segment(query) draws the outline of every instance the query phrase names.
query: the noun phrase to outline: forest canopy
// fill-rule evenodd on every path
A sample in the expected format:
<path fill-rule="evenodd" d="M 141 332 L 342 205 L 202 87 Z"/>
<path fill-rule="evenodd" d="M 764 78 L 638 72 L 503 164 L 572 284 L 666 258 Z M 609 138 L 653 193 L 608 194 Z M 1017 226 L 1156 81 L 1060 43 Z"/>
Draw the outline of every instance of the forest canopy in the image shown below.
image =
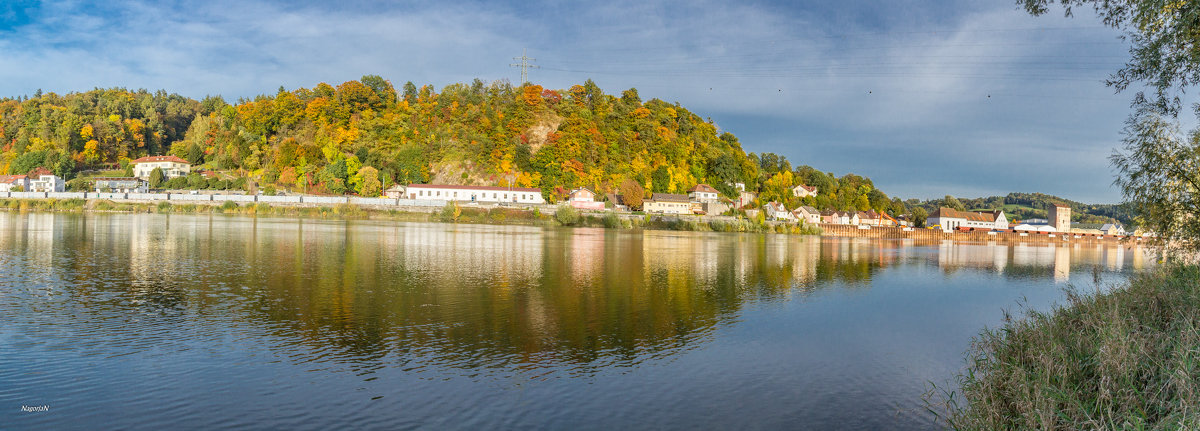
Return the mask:
<path fill-rule="evenodd" d="M 239 100 L 233 105 L 214 95 L 199 101 L 163 91 L 100 89 L 63 95 L 39 92 L 32 97 L 0 100 L 0 171 L 16 175 L 43 166 L 68 179 L 79 173 L 124 169 L 130 160 L 147 155 L 175 155 L 242 184 L 315 193 L 372 195 L 393 184 L 434 183 L 540 187 L 551 201 L 577 186 L 604 192 L 614 191 L 626 180 L 636 181 L 648 192 L 682 193 L 697 183 L 709 183 L 728 197 L 736 197 L 734 183 L 743 183 L 749 191 L 761 191 L 765 199 L 840 209 L 873 209 L 894 212 L 895 201 L 873 187 L 871 180 L 851 174 L 839 178 L 804 165 L 793 169 L 784 156 L 746 153 L 737 137 L 682 106 L 657 99 L 643 100 L 635 88 L 611 96 L 590 80 L 561 91 L 530 84 L 515 87 L 505 81 L 450 84 L 440 90 L 407 82 L 399 88 L 379 76 L 370 75 L 335 86 L 324 84 Z M 797 184 L 817 185 L 820 195 L 802 200 L 789 192 Z"/>

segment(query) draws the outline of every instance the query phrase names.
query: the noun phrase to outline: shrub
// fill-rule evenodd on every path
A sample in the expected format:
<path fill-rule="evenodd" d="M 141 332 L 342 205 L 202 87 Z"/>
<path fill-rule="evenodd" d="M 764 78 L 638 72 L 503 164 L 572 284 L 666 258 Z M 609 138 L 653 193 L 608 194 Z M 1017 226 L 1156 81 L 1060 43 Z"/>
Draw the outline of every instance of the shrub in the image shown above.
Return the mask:
<path fill-rule="evenodd" d="M 560 205 L 555 213 L 555 218 L 561 225 L 568 226 L 576 224 L 579 220 L 579 213 L 575 208 L 568 205 Z"/>

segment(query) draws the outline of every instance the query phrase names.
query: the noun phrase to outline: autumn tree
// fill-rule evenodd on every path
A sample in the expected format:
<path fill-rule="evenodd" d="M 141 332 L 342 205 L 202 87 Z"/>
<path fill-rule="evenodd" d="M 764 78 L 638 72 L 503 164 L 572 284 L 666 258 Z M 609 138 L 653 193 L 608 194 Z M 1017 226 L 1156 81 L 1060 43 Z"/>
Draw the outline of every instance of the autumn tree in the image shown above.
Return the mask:
<path fill-rule="evenodd" d="M 634 180 L 630 179 L 626 179 L 621 184 L 619 189 L 623 202 L 632 210 L 639 210 L 642 208 L 644 197 L 644 189 L 641 184 Z"/>
<path fill-rule="evenodd" d="M 368 197 L 376 197 L 380 195 L 382 191 L 382 184 L 379 179 L 379 174 L 378 170 L 370 166 L 365 166 L 358 170 L 357 175 L 361 177 L 361 181 L 359 191 L 358 191 L 360 195 Z"/>

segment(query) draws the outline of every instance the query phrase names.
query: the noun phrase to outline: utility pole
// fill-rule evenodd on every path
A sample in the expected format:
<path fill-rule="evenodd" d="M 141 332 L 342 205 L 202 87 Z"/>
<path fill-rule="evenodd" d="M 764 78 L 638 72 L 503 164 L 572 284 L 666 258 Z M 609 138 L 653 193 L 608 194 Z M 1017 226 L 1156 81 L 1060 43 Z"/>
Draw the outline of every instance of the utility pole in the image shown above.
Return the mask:
<path fill-rule="evenodd" d="M 541 67 L 530 63 L 536 60 L 535 58 L 531 58 L 527 56 L 527 49 L 523 49 L 522 57 L 513 57 L 513 59 L 521 62 L 510 64 L 510 67 L 517 67 L 521 69 L 521 81 L 518 85 L 522 85 L 528 82 L 528 75 L 527 73 L 528 69 L 538 69 Z"/>

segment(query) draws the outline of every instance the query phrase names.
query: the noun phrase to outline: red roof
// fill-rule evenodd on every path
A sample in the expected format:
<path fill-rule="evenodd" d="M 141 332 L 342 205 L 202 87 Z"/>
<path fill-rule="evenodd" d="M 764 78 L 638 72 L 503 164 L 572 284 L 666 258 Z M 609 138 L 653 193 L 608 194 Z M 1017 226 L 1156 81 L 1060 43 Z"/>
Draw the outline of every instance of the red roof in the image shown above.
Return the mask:
<path fill-rule="evenodd" d="M 15 181 L 27 179 L 27 175 L 6 175 L 4 176 L 0 176 L 0 183 L 11 183 Z"/>
<path fill-rule="evenodd" d="M 44 175 L 52 175 L 53 173 L 48 169 L 44 167 L 37 167 L 29 172 L 28 175 L 31 177 L 38 177 Z"/>
<path fill-rule="evenodd" d="M 190 164 L 189 162 L 176 156 L 170 155 L 165 156 L 148 156 L 137 159 L 130 162 L 132 164 L 155 162 L 173 162 L 177 163 Z"/>
<path fill-rule="evenodd" d="M 410 184 L 407 188 L 442 189 L 476 190 L 497 191 L 532 192 L 537 193 L 541 193 L 541 189 L 533 188 L 506 187 L 486 186 L 454 185 L 417 184 Z"/>
<path fill-rule="evenodd" d="M 700 183 L 702 184 L 698 184 L 687 190 L 688 193 L 696 192 L 717 193 L 719 192 L 715 189 L 707 184 Z"/>

